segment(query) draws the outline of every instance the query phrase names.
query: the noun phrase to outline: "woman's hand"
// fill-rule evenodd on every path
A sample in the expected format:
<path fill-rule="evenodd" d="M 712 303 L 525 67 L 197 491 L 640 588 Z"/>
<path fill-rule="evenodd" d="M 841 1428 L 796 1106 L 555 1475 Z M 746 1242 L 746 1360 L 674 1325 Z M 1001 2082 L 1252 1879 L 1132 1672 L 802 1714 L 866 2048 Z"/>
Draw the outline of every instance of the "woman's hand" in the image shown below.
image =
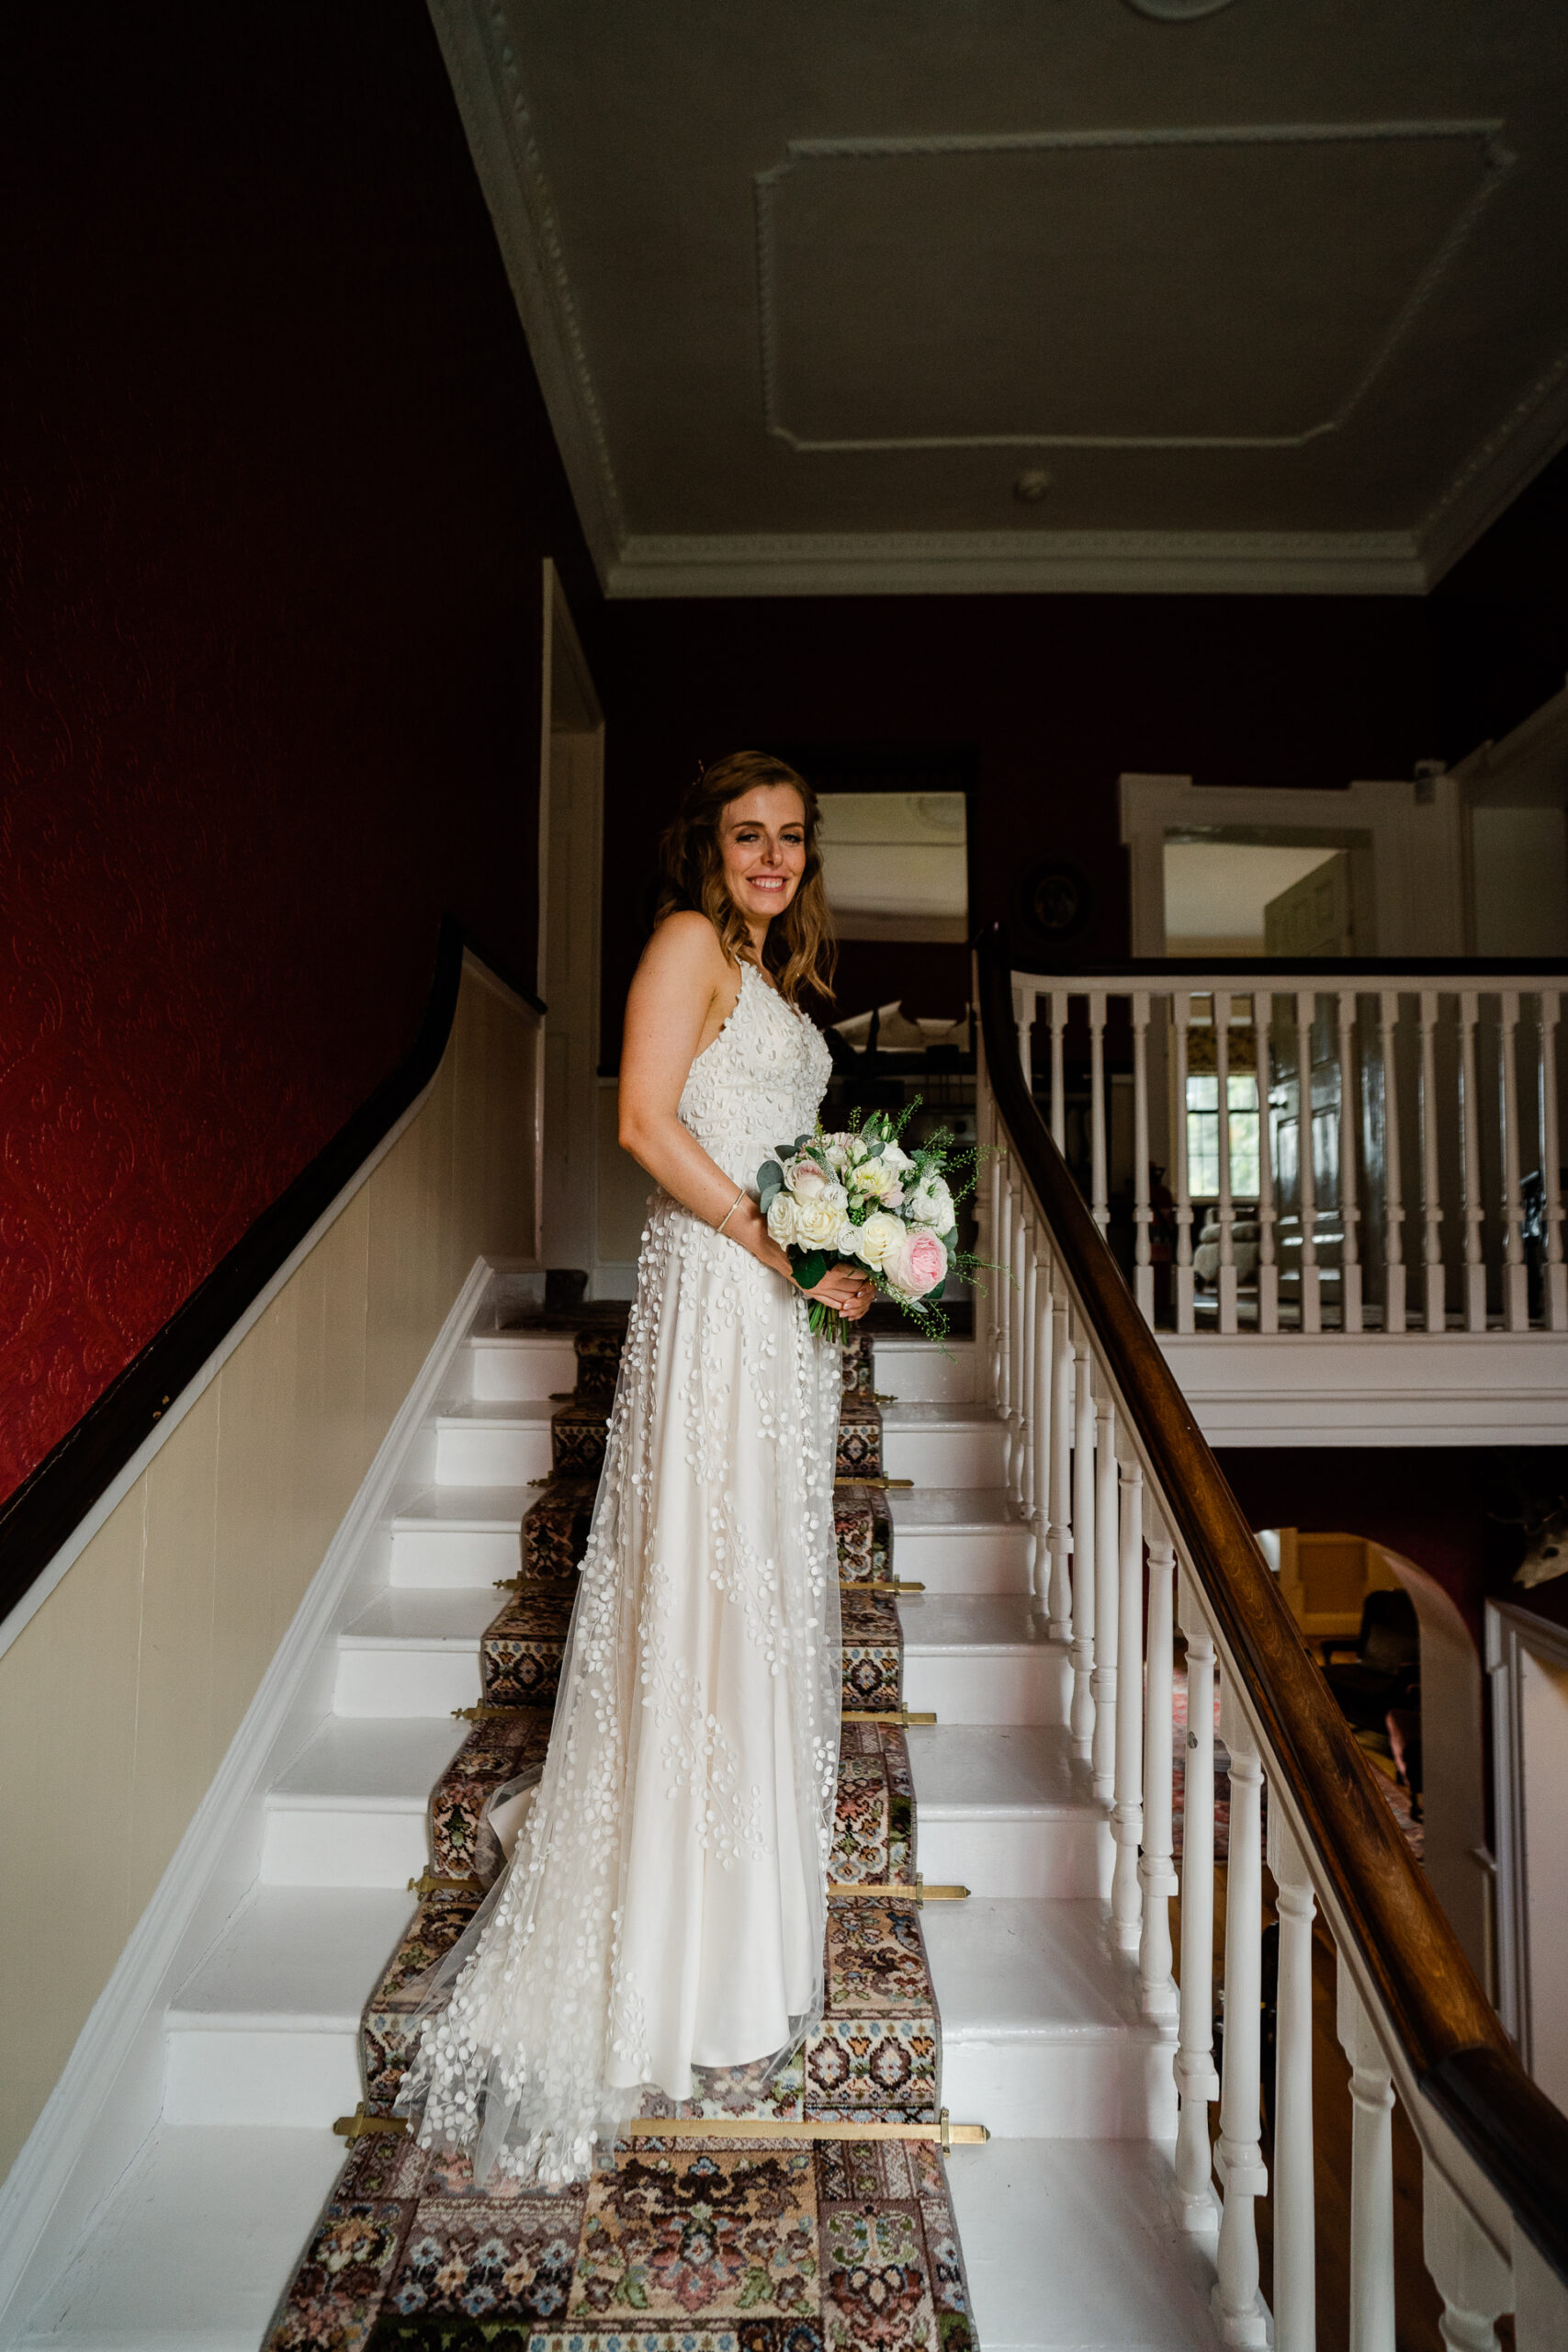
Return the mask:
<path fill-rule="evenodd" d="M 823 1303 L 848 1321 L 857 1321 L 863 1317 L 872 1303 L 874 1293 L 870 1278 L 852 1265 L 839 1264 L 831 1268 L 819 1283 L 803 1295 Z"/>

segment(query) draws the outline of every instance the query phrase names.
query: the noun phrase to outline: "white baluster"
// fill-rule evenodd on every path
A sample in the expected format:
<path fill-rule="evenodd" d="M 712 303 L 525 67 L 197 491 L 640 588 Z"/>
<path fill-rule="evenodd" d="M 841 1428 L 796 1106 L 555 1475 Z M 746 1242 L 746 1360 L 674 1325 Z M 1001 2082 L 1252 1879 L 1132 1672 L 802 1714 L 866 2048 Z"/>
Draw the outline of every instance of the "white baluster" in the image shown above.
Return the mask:
<path fill-rule="evenodd" d="M 1252 999 L 1255 1034 L 1259 1126 L 1258 1277 L 1258 1332 L 1268 1334 L 1278 1332 L 1278 1267 L 1276 1256 L 1276 1208 L 1269 1103 L 1271 994 L 1258 991 Z"/>
<path fill-rule="evenodd" d="M 1424 1322 L 1428 1332 L 1442 1332 L 1446 1328 L 1446 1286 L 1441 1249 L 1442 1211 L 1439 1195 L 1439 1117 L 1436 1077 L 1436 1029 L 1439 1001 L 1436 990 L 1422 990 L 1418 1005 L 1421 1060 L 1420 1111 L 1422 1180 L 1424 1296 Z"/>
<path fill-rule="evenodd" d="M 1038 995 L 1034 989 L 1015 985 L 1012 991 L 1019 1057 L 1026 1090 L 1033 1096 L 1032 1031 L 1037 1010 Z"/>
<path fill-rule="evenodd" d="M 1152 1328 L 1155 1319 L 1154 1282 L 1150 1237 L 1151 1225 L 1149 1127 L 1146 1035 L 1150 1014 L 1150 996 L 1147 990 L 1134 990 L 1131 998 L 1134 1073 L 1134 1293 L 1139 1308 Z"/>
<path fill-rule="evenodd" d="M 1025 1390 L 1027 1320 L 1027 1279 L 1025 1211 L 1025 1197 L 1021 1184 L 1014 1193 L 1010 1230 L 1010 1262 L 1013 1279 L 1010 1363 L 1010 1436 L 1009 1485 L 1015 1511 L 1023 1514 Z"/>
<path fill-rule="evenodd" d="M 1500 998 L 1499 1045 L 1501 1112 L 1504 1154 L 1503 1218 L 1505 1240 L 1503 1298 L 1505 1326 L 1510 1331 L 1529 1329 L 1528 1275 L 1524 1261 L 1521 1229 L 1522 1209 L 1519 1188 L 1520 1169 L 1516 1052 L 1519 1001 L 1517 990 L 1504 990 Z"/>
<path fill-rule="evenodd" d="M 1174 2019 L 1177 2011 L 1168 1902 L 1179 1891 L 1172 1854 L 1173 1609 L 1174 1550 L 1160 1515 L 1152 1515 L 1148 1544 L 1148 1622 L 1145 1678 L 1143 1837 L 1139 1869 L 1143 1911 L 1139 1955 L 1141 2003 L 1145 2015 L 1161 2020 Z"/>
<path fill-rule="evenodd" d="M 1096 1415 L 1088 1329 L 1080 1321 L 1076 1356 L 1076 1417 L 1073 1475 L 1072 1683 L 1069 1721 L 1075 1754 L 1087 1762 L 1092 1757 L 1094 1720 L 1093 1690 L 1097 1476 L 1095 1449 Z"/>
<path fill-rule="evenodd" d="M 976 1173 L 975 1205 L 976 1255 L 983 1261 L 994 1258 L 990 1221 L 991 1192 L 989 1177 L 991 1162 L 985 1155 L 993 1136 L 994 1111 L 982 1049 L 976 1048 L 976 1141 L 980 1157 Z M 976 1370 L 983 1375 L 991 1362 L 993 1307 L 987 1283 L 976 1283 L 974 1292 L 973 1309 Z"/>
<path fill-rule="evenodd" d="M 1034 1353 L 1037 1328 L 1038 1261 L 1036 1226 L 1032 1197 L 1026 1192 L 1021 1201 L 1021 1233 L 1022 1243 L 1019 1366 L 1019 1506 L 1027 1532 L 1025 1549 L 1026 1569 L 1032 1583 L 1037 1559 L 1033 1401 Z"/>
<path fill-rule="evenodd" d="M 1380 992 L 1380 1034 L 1383 1091 L 1384 1210 L 1384 1292 L 1383 1328 L 1386 1332 L 1404 1332 L 1406 1328 L 1406 1269 L 1404 1262 L 1402 1228 L 1404 1216 L 1402 1194 L 1400 1128 L 1395 1029 L 1398 1018 L 1399 1000 L 1397 990 L 1383 990 Z"/>
<path fill-rule="evenodd" d="M 1514 2270 L 1433 2162 L 1430 2153 L 1423 2151 L 1423 2249 L 1426 2264 L 1445 2306 L 1438 2328 L 1448 2352 L 1497 2352 L 1496 2318 L 1506 2312 L 1523 2312 L 1517 2301 Z M 1524 2352 L 1525 2334 L 1516 2320 L 1516 2335 Z"/>
<path fill-rule="evenodd" d="M 1221 2089 L 1213 2059 L 1213 1954 L 1214 1867 L 1213 1644 L 1194 1584 L 1184 1571 L 1180 1580 L 1180 1621 L 1187 1643 L 1188 1706 L 1184 1781 L 1183 1849 L 1180 1871 L 1180 1962 L 1179 2042 L 1174 2068 L 1180 2102 L 1175 2164 L 1179 2218 L 1184 2230 L 1207 2233 L 1218 2222 L 1218 2206 L 1213 2190 L 1208 2109 Z"/>
<path fill-rule="evenodd" d="M 1321 1296 L 1317 1269 L 1315 1180 L 1312 1091 L 1312 1028 L 1315 1004 L 1314 992 L 1303 989 L 1295 995 L 1298 1078 L 1298 1168 L 1301 1240 L 1301 1331 L 1315 1333 L 1321 1329 Z"/>
<path fill-rule="evenodd" d="M 1357 1229 L 1360 1214 L 1357 1199 L 1358 1129 L 1358 1102 L 1354 1050 L 1355 991 L 1337 991 L 1340 1108 L 1338 1150 L 1338 1176 L 1342 1238 L 1342 1328 L 1346 1333 L 1359 1333 L 1363 1328 L 1362 1269 L 1359 1261 Z"/>
<path fill-rule="evenodd" d="M 1175 1272 L 1177 1329 L 1179 1333 L 1191 1333 L 1195 1329 L 1191 1227 L 1192 1217 L 1190 1185 L 1187 1097 L 1189 1029 L 1191 1001 L 1190 993 L 1178 991 L 1170 999 L 1175 1044 L 1176 1083 L 1175 1091 L 1176 1256 Z"/>
<path fill-rule="evenodd" d="M 1089 1018 L 1090 1041 L 1091 1129 L 1091 1214 L 1102 1236 L 1109 1230 L 1108 1175 L 1103 1042 L 1106 1015 L 1106 992 L 1101 989 L 1089 993 Z"/>
<path fill-rule="evenodd" d="M 1276 1882 L 1280 1928 L 1276 2035 L 1276 2086 L 1274 2147 L 1274 2287 L 1275 2352 L 1315 2352 L 1315 2226 L 1312 2074 L 1312 1924 L 1314 1912 L 1314 1892 L 1301 1852 L 1277 1803 L 1270 1804 L 1269 1827 L 1269 1863 Z"/>
<path fill-rule="evenodd" d="M 1054 1508 L 1052 1454 L 1053 1448 L 1052 1407 L 1054 1317 L 1052 1285 L 1062 1279 L 1048 1252 L 1041 1252 L 1035 1292 L 1033 1369 L 1032 1385 L 1032 1448 L 1034 1477 L 1030 1561 L 1032 1591 L 1048 1610 L 1051 1572 L 1050 1528 Z"/>
<path fill-rule="evenodd" d="M 1217 1269 L 1218 1318 L 1220 1332 L 1234 1335 L 1237 1329 L 1236 1301 L 1237 1283 L 1235 1261 L 1235 1213 L 1231 1189 L 1229 1088 L 1229 1026 L 1231 998 L 1228 992 L 1215 991 L 1211 998 L 1215 1046 L 1217 1087 L 1219 1264 Z"/>
<path fill-rule="evenodd" d="M 1564 1267 L 1556 1056 L 1556 1035 L 1560 1018 L 1561 991 L 1550 989 L 1540 995 L 1539 1130 L 1541 1141 L 1541 1173 L 1543 1185 L 1544 1261 L 1544 1317 L 1547 1329 L 1557 1331 L 1568 1329 L 1568 1267 Z"/>
<path fill-rule="evenodd" d="M 1349 2352 L 1395 2352 L 1393 2206 L 1392 2147 L 1393 2087 L 1387 2062 L 1341 1955 L 1337 1968 L 1337 2034 L 1351 2067 L 1352 2131 L 1349 2271 Z"/>
<path fill-rule="evenodd" d="M 1097 1407 L 1096 1475 L 1095 1641 L 1093 1688 L 1095 1709 L 1092 1756 L 1095 1802 L 1110 1806 L 1114 1795 L 1117 1740 L 1119 1576 L 1118 1484 L 1114 1403 L 1103 1381 Z"/>
<path fill-rule="evenodd" d="M 1466 990 L 1459 993 L 1457 1014 L 1460 1042 L 1464 1206 L 1465 1328 L 1473 1332 L 1486 1329 L 1486 1287 L 1482 1237 L 1484 1212 L 1479 1136 L 1479 1108 L 1476 1074 L 1475 1040 L 1479 1000 L 1477 992 Z"/>
<path fill-rule="evenodd" d="M 1064 989 L 1053 989 L 1050 997 L 1051 1060 L 1052 1087 L 1051 1101 L 1051 1134 L 1059 1152 L 1066 1151 L 1066 1115 L 1064 1036 L 1068 1010 L 1068 993 Z"/>
<path fill-rule="evenodd" d="M 1010 1485 L 1010 1442 L 1012 1328 L 1016 1306 L 1011 1279 L 1013 1194 L 1004 1159 L 998 1189 L 997 1296 L 998 1306 L 998 1344 L 996 1366 L 996 1396 L 998 1414 L 1004 1425 L 1004 1482 Z"/>
<path fill-rule="evenodd" d="M 1222 1690 L 1222 1731 L 1230 1752 L 1231 1804 L 1224 1960 L 1224 2026 L 1221 2096 L 1221 2133 L 1216 2155 L 1224 2196 L 1213 2306 L 1223 2341 L 1236 2346 L 1263 2346 L 1267 2340 L 1267 2316 L 1259 2296 L 1255 2199 L 1266 2194 L 1269 2181 L 1259 2151 L 1261 1949 L 1260 1759 L 1228 1676 Z"/>
<path fill-rule="evenodd" d="M 1142 1901 L 1137 1868 L 1143 1820 L 1142 1758 L 1143 1710 L 1142 1633 L 1143 1590 L 1142 1469 L 1132 1457 L 1131 1436 L 1122 1430 L 1120 1477 L 1120 1520 L 1117 1741 L 1112 1831 L 1115 1851 L 1111 1901 L 1114 1939 L 1123 1951 L 1137 1952 L 1142 1936 Z"/>
<path fill-rule="evenodd" d="M 1051 1513 L 1048 1539 L 1051 1566 L 1048 1608 L 1048 1635 L 1053 1641 L 1067 1644 L 1071 1637 L 1071 1578 L 1068 1562 L 1072 1548 L 1070 1516 L 1070 1456 L 1073 1411 L 1073 1363 L 1068 1306 L 1065 1286 L 1059 1283 L 1053 1299 L 1050 1508 Z"/>

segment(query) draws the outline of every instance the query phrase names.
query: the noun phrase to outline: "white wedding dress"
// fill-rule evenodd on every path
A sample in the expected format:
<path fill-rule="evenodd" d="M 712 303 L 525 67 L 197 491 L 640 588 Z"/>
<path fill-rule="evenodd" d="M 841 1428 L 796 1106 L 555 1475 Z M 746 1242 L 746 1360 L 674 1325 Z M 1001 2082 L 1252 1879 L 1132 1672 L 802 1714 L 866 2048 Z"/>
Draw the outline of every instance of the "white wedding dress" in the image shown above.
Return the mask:
<path fill-rule="evenodd" d="M 426 2145 L 470 2149 L 480 2181 L 493 2162 L 523 2183 L 584 2177 L 651 2086 L 681 2101 L 765 2082 L 821 2014 L 827 1869 L 836 1794 L 841 1663 L 832 1488 L 842 1381 L 838 1348 L 810 1333 L 805 1297 L 661 1192 L 651 1203 L 543 1778 L 511 1868 L 458 1950 L 450 2002 L 429 2018 L 398 2103 Z M 728 1176 L 754 1189 L 761 1161 L 814 1126 L 831 1063 L 820 1033 L 746 965 L 735 1010 L 690 1069 L 678 1115 Z"/>

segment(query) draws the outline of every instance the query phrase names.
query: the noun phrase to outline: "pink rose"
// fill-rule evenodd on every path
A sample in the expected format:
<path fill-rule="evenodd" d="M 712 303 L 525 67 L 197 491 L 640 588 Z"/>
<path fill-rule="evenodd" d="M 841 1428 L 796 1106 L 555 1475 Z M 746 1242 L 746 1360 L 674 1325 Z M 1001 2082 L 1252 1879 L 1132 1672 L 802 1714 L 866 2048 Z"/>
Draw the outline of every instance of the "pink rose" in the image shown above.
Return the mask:
<path fill-rule="evenodd" d="M 899 1243 L 886 1254 L 883 1270 L 889 1283 L 908 1297 L 920 1297 L 940 1286 L 945 1276 L 948 1263 L 946 1249 L 939 1237 L 927 1227 L 907 1231 Z"/>

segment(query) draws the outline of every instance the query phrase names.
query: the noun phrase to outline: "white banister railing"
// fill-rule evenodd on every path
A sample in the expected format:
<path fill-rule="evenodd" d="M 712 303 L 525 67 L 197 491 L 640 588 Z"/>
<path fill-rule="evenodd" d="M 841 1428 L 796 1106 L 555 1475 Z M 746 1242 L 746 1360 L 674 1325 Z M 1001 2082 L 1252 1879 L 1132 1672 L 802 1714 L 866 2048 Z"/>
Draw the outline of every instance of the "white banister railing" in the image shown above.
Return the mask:
<path fill-rule="evenodd" d="M 1424 2249 L 1449 2346 L 1495 2352 L 1497 2317 L 1517 2306 L 1517 2352 L 1568 2346 L 1568 2122 L 1524 2075 L 1307 1653 L 1137 1306 L 1150 1303 L 1134 1217 L 1125 1285 L 1100 1229 L 1099 1158 L 1086 1149 L 1087 1200 L 1052 1144 L 1055 1127 L 1072 1144 L 1068 999 L 1082 983 L 1017 981 L 994 934 L 977 956 L 981 1254 L 1002 1271 L 981 1298 L 980 1354 L 1008 1430 L 1011 1506 L 1035 1531 L 1035 1593 L 1068 1657 L 1071 1752 L 1107 1822 L 1109 1930 L 1169 2065 L 1179 2106 L 1168 2185 L 1173 2222 L 1209 2249 L 1215 2335 L 1227 2344 L 1314 2352 L 1319 2324 L 1313 2037 L 1314 1919 L 1335 1949 L 1338 2035 L 1350 2065 L 1349 2301 L 1333 2331 L 1357 2352 L 1394 2352 L 1398 2295 L 1391 2120 L 1396 2100 L 1412 2122 L 1423 2165 Z M 1357 1190 L 1331 1177 L 1314 1211 L 1310 1149 L 1256 1157 L 1260 1211 L 1271 1169 L 1305 1253 L 1333 1227 L 1337 1272 L 1365 1262 L 1340 1238 L 1374 1234 L 1380 1306 L 1403 1264 L 1401 1168 L 1420 1170 L 1423 1319 L 1428 1310 L 1440 1182 L 1467 1207 L 1484 1182 L 1496 1315 L 1508 1316 L 1511 1275 L 1506 1204 L 1523 1221 L 1522 1135 L 1555 1150 L 1557 991 L 1508 990 L 1480 1051 L 1488 989 L 1409 988 L 1381 978 L 1377 989 L 1237 984 L 1130 990 L 1129 1066 L 1180 1074 L 1183 1043 L 1207 1018 L 1224 1025 L 1209 1067 L 1221 1084 L 1253 1057 L 1274 1091 L 1270 1033 L 1294 1038 L 1307 1071 L 1302 1091 L 1342 1150 L 1379 1099 L 1399 1118 L 1403 1033 L 1413 1044 L 1409 1149 L 1357 1165 Z M 1215 1701 L 1229 1761 L 1221 2054 L 1215 2055 Z M 1047 1125 L 1017 1056 L 1032 1025 L 1009 999 L 1021 985 L 1045 995 L 1054 1085 Z M 1263 2148 L 1263 1929 L 1267 1907 L 1278 1921 L 1271 2147 Z M 1179 1648 L 1187 1669 L 1179 1871 L 1173 1858 L 1173 1737 Z M 1488 1056 L 1500 1116 L 1482 1162 L 1472 1074 Z M 1549 1193 L 1538 1224 L 1547 1314 L 1562 1259 Z M 1507 1084 L 1500 1066 L 1524 1025 L 1537 1084 Z M 1271 2204 L 1271 2312 L 1264 2301 L 1257 2207 Z M 1170 1900 L 1180 1893 L 1179 1962 L 1172 1951 Z M 1182 1206 L 1183 1141 L 1177 1136 L 1175 1210 Z M 1451 1270 L 1464 1311 L 1467 1256 Z M 1089 1071 L 1089 1115 L 1104 1102 Z"/>
<path fill-rule="evenodd" d="M 1568 1329 L 1568 1271 L 1562 1243 L 1561 972 L 1447 967 L 1405 970 L 1351 967 L 1310 970 L 1012 974 L 1013 1021 L 1029 1086 L 1150 1322 L 1184 1333 Z M 1132 1121 L 1113 1120 L 1109 1106 L 1117 1084 L 1131 1085 Z M 1049 1032 L 1048 1074 L 1032 1050 L 1040 1026 Z"/>

